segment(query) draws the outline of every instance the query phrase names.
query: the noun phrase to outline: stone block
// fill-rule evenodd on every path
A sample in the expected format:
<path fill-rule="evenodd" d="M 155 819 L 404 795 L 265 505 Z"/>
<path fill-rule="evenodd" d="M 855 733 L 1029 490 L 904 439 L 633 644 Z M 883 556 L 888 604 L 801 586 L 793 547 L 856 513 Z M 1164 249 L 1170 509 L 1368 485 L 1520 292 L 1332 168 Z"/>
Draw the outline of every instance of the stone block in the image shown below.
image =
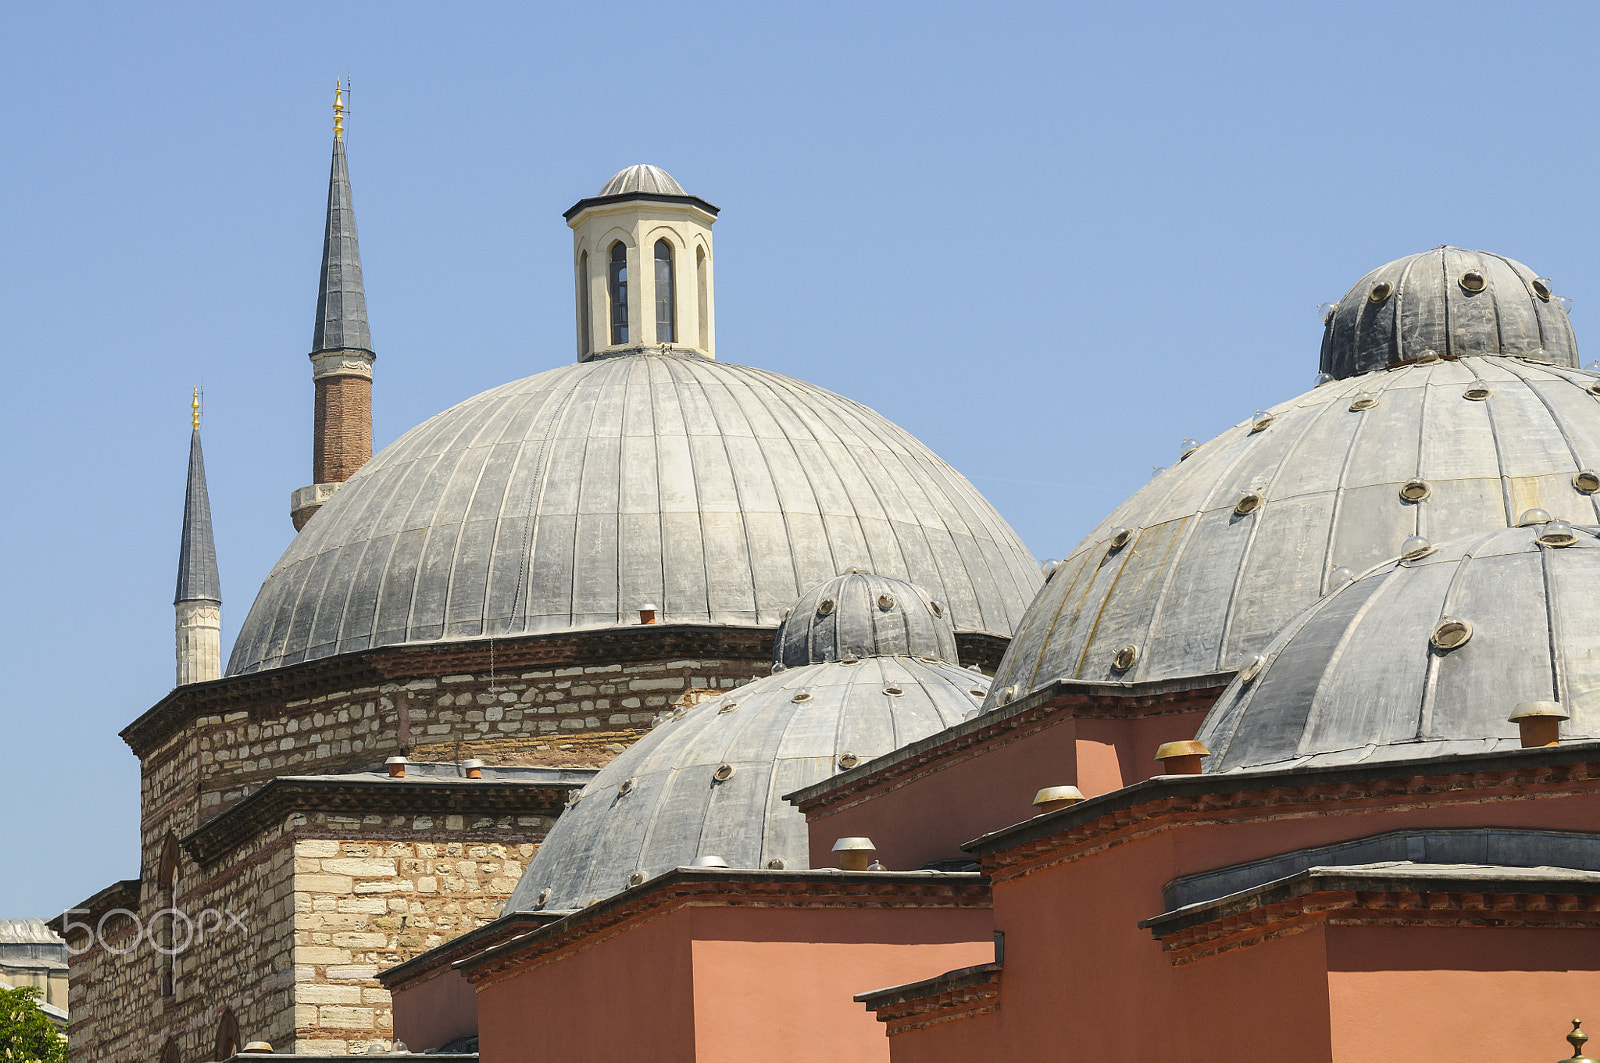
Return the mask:
<path fill-rule="evenodd" d="M 294 884 L 297 891 L 309 893 L 341 894 L 346 895 L 351 893 L 354 885 L 353 878 L 348 875 L 336 874 L 320 874 L 316 875 L 296 875 Z"/>
<path fill-rule="evenodd" d="M 390 860 L 349 858 L 347 859 L 326 859 L 322 861 L 322 871 L 336 875 L 367 878 L 394 877 L 397 873 L 394 863 Z"/>
<path fill-rule="evenodd" d="M 363 1002 L 363 987 L 356 985 L 336 985 L 316 983 L 296 986 L 295 997 L 297 1004 L 297 1025 L 304 1025 L 298 1018 L 300 1005 L 335 1004 L 359 1004 Z"/>

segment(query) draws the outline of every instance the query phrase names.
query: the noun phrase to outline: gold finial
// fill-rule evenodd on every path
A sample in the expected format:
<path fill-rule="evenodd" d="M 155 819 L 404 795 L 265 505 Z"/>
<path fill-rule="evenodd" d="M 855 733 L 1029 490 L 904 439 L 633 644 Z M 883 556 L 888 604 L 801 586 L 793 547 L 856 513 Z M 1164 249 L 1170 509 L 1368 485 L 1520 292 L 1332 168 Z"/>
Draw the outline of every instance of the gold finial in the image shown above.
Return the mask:
<path fill-rule="evenodd" d="M 1565 1038 L 1573 1048 L 1573 1055 L 1560 1063 L 1570 1063 L 1570 1061 L 1580 1061 L 1580 1063 L 1594 1063 L 1589 1057 L 1583 1055 L 1583 1047 L 1589 1036 L 1580 1029 L 1581 1020 L 1572 1020 L 1573 1030 Z"/>
<path fill-rule="evenodd" d="M 192 430 L 198 431 L 200 424 L 200 406 L 199 389 L 195 387 L 191 406 L 192 410 Z"/>
<path fill-rule="evenodd" d="M 343 129 L 344 105 L 342 93 L 342 79 L 336 79 L 336 96 L 334 106 L 334 131 L 336 139 L 342 139 Z"/>

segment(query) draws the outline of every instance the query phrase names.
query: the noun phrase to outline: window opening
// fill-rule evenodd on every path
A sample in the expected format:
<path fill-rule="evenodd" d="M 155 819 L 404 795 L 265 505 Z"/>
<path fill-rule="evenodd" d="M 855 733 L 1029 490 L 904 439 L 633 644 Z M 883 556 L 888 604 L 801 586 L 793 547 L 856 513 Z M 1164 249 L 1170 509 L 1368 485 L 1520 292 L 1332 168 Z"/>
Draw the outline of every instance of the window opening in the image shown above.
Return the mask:
<path fill-rule="evenodd" d="M 656 326 L 656 343 L 676 343 L 675 314 L 675 287 L 671 245 L 664 239 L 657 242 L 654 249 L 655 272 Z"/>
<path fill-rule="evenodd" d="M 628 307 L 626 246 L 619 241 L 612 246 L 609 268 L 610 322 L 612 346 L 629 343 L 628 326 Z"/>

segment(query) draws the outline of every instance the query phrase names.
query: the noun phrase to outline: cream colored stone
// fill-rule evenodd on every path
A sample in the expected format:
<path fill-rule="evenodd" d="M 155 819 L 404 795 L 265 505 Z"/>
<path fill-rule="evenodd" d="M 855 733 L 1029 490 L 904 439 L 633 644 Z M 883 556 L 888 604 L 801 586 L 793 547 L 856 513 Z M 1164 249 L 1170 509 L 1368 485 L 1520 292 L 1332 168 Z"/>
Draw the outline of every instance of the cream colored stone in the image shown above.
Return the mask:
<path fill-rule="evenodd" d="M 298 1010 L 300 1005 L 335 1004 L 358 1004 L 363 1002 L 363 988 L 356 985 L 332 985 L 319 983 L 296 986 L 295 995 Z"/>
<path fill-rule="evenodd" d="M 336 874 L 321 874 L 317 875 L 297 875 L 294 880 L 297 892 L 346 895 L 352 892 L 354 881 L 351 876 Z"/>
<path fill-rule="evenodd" d="M 328 859 L 322 861 L 322 870 L 327 873 L 363 878 L 394 877 L 397 873 L 394 863 L 388 860 L 374 859 Z"/>
<path fill-rule="evenodd" d="M 298 839 L 295 843 L 295 853 L 296 857 L 314 858 L 335 857 L 340 855 L 340 843 L 335 840 L 313 839 Z"/>

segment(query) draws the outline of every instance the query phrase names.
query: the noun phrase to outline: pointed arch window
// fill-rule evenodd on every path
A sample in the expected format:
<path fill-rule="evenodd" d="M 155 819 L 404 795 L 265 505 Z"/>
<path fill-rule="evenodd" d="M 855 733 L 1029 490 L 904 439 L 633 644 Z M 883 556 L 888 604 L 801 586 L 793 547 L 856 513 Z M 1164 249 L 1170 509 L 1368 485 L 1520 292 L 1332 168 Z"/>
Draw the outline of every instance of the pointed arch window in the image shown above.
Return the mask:
<path fill-rule="evenodd" d="M 160 1063 L 180 1063 L 180 1056 L 176 1041 L 170 1038 L 166 1042 L 160 1054 L 159 1059 Z"/>
<path fill-rule="evenodd" d="M 219 1061 L 225 1060 L 238 1053 L 241 1045 L 238 1023 L 231 1009 L 225 1009 L 218 1023 L 213 1059 Z"/>
<path fill-rule="evenodd" d="M 157 910 L 150 922 L 151 941 L 157 948 L 159 959 L 159 977 L 162 997 L 174 997 L 176 990 L 176 902 L 180 867 L 178 842 L 170 833 L 164 843 L 157 870 Z"/>
<path fill-rule="evenodd" d="M 629 343 L 627 253 L 626 245 L 619 241 L 612 245 L 608 273 L 611 342 L 613 346 Z"/>
<path fill-rule="evenodd" d="M 663 238 L 657 242 L 654 249 L 656 318 L 656 343 L 676 343 L 676 302 L 674 265 L 671 245 Z"/>

